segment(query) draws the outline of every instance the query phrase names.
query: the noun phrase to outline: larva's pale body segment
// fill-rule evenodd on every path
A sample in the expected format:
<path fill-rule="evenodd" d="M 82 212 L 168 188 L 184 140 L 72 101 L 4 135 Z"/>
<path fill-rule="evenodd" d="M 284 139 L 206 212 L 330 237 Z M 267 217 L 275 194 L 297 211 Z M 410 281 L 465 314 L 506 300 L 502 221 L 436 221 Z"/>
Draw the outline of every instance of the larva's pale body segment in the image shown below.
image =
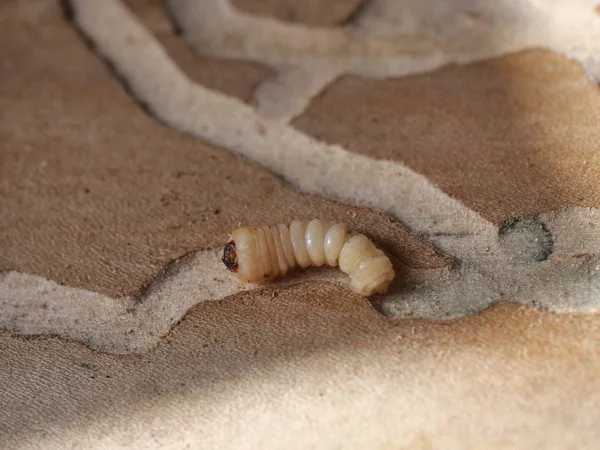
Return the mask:
<path fill-rule="evenodd" d="M 222 261 L 240 280 L 250 283 L 259 283 L 283 276 L 291 270 L 313 266 L 319 267 L 326 264 L 333 267 L 339 266 L 342 271 L 349 275 L 352 288 L 361 295 L 368 296 L 378 293 L 386 293 L 395 276 L 393 266 L 389 258 L 364 235 L 352 233 L 341 223 L 325 223 L 318 219 L 310 221 L 294 221 L 288 226 L 281 224 L 269 227 L 265 226 L 255 228 L 243 227 L 233 231 L 229 243 L 225 246 Z"/>

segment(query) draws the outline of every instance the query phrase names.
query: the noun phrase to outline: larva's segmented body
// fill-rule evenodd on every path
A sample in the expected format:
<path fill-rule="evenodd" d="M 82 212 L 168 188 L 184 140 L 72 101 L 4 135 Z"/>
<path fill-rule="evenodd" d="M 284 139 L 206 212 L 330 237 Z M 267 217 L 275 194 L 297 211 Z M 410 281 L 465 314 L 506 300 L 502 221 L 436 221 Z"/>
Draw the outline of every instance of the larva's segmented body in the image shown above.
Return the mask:
<path fill-rule="evenodd" d="M 386 293 L 395 275 L 391 260 L 365 236 L 349 232 L 343 223 L 331 224 L 315 219 L 309 222 L 303 221 L 294 221 L 288 226 L 281 224 L 275 226 L 254 228 L 244 227 L 234 230 L 229 243 L 225 246 L 222 260 L 228 269 L 236 274 L 239 279 L 246 282 L 257 283 L 283 276 L 292 269 L 323 265 L 339 266 L 341 270 L 349 275 L 353 289 L 361 295 L 369 296 L 376 293 Z"/>

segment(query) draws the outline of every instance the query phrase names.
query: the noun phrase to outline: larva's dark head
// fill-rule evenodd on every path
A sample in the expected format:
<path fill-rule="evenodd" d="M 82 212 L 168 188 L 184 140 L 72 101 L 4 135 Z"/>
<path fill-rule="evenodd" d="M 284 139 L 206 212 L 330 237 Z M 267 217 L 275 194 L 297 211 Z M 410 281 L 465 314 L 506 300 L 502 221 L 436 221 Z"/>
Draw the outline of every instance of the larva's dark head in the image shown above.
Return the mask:
<path fill-rule="evenodd" d="M 224 248 L 222 260 L 225 265 L 227 269 L 233 272 L 236 272 L 238 268 L 238 264 L 236 250 L 234 241 L 230 241 Z"/>

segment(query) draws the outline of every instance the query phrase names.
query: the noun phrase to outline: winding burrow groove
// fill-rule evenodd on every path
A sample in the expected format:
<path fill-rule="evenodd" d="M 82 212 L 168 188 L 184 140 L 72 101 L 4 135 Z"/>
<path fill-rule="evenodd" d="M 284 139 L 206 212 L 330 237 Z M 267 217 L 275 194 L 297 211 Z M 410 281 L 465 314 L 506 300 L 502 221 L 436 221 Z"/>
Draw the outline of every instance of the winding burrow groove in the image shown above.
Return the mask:
<path fill-rule="evenodd" d="M 423 2 L 400 2 L 393 0 L 372 0 L 358 11 L 347 26 L 335 28 L 312 27 L 281 22 L 268 17 L 258 17 L 236 9 L 228 0 L 169 0 L 168 4 L 174 18 L 183 30 L 185 38 L 201 53 L 264 63 L 278 70 L 280 75 L 263 83 L 256 93 L 257 109 L 264 118 L 286 122 L 301 113 L 313 97 L 340 75 L 349 74 L 379 78 L 429 72 L 447 64 L 471 62 L 531 48 L 545 48 L 577 58 L 593 77 L 598 78 L 598 55 L 600 51 L 600 22 L 593 0 L 563 0 L 552 2 L 517 1 L 483 2 L 474 5 L 472 1 L 453 2 L 450 10 L 445 0 L 427 0 Z"/>
<path fill-rule="evenodd" d="M 496 227 L 431 185 L 425 178 L 396 163 L 385 163 L 348 152 L 339 147 L 325 145 L 288 127 L 263 122 L 251 108 L 235 100 L 190 83 L 140 25 L 117 2 L 107 2 L 96 12 L 96 2 L 75 2 L 75 18 L 86 33 L 125 78 L 133 92 L 160 120 L 258 161 L 302 190 L 382 209 L 409 225 L 412 230 L 459 260 L 455 269 L 415 270 L 406 267 L 392 290 L 393 294 L 375 302 L 382 312 L 395 317 L 418 316 L 442 319 L 457 317 L 484 309 L 501 298 L 510 298 L 555 311 L 596 311 L 598 294 L 598 258 L 594 251 L 597 235 L 569 234 L 564 230 L 574 225 L 584 230 L 598 223 L 596 210 L 577 209 L 561 211 L 532 219 L 544 223 L 543 227 L 516 227 L 534 235 L 537 229 L 544 228 L 552 233 L 553 251 L 535 249 L 521 257 L 515 251 L 519 236 Z M 192 304 L 205 300 L 215 300 L 240 290 L 239 286 L 208 287 L 206 292 L 198 299 L 198 280 L 210 280 L 211 271 L 221 266 L 210 251 L 190 255 L 180 263 L 176 262 L 139 297 L 117 300 L 125 306 L 114 310 L 125 315 L 100 320 L 106 310 L 114 307 L 115 301 L 105 296 L 59 286 L 54 283 L 11 272 L 4 275 L 2 285 L 5 311 L 29 300 L 37 305 L 42 317 L 29 320 L 29 307 L 5 315 L 5 327 L 19 333 L 50 333 L 81 340 L 93 347 L 114 352 L 142 352 L 153 346 Z M 89 326 L 80 326 L 78 317 L 87 315 L 63 302 L 56 317 L 48 313 L 66 297 L 88 296 L 96 298 L 96 305 L 88 310 Z M 157 313 L 163 320 L 145 327 L 141 321 Z M 335 283 L 337 272 L 316 271 L 320 275 Z M 132 324 L 147 331 L 146 335 L 131 333 Z M 177 299 L 181 289 L 195 298 Z M 177 294 L 153 297 L 153 293 L 170 291 Z M 121 334 L 111 333 L 110 327 L 121 329 Z M 165 300 L 171 309 L 164 315 Z M 547 254 L 547 259 L 540 261 L 539 254 Z M 380 179 L 381 183 L 372 185 L 372 179 Z M 211 118 L 201 112 L 210 110 Z M 220 277 L 213 276 L 216 285 Z"/>
<path fill-rule="evenodd" d="M 189 255 L 171 263 L 144 292 L 143 296 L 113 299 L 105 295 L 83 289 L 63 286 L 42 277 L 10 271 L 0 274 L 0 327 L 19 335 L 55 335 L 82 342 L 90 347 L 104 352 L 121 354 L 144 353 L 156 346 L 194 305 L 204 302 L 221 300 L 238 293 L 250 290 L 265 290 L 275 296 L 274 286 L 281 287 L 300 283 L 333 284 L 344 290 L 348 302 L 364 300 L 350 290 L 348 277 L 336 268 L 321 268 L 289 274 L 274 284 L 255 285 L 242 283 L 225 269 L 221 260 L 222 248 Z M 376 309 L 386 315 L 399 318 L 416 317 L 435 319 L 451 319 L 484 310 L 499 300 L 494 284 L 488 279 L 472 271 L 463 272 L 447 268 L 431 269 L 410 269 L 393 258 L 397 275 L 388 295 L 373 300 Z"/>

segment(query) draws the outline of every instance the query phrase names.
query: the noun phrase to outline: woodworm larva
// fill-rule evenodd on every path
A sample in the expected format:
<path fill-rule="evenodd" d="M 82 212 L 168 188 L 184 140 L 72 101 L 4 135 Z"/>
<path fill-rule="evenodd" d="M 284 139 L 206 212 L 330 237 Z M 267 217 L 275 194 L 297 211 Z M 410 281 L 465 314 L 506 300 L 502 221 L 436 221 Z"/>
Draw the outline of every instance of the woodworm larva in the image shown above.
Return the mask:
<path fill-rule="evenodd" d="M 243 227 L 235 229 L 224 249 L 222 261 L 229 270 L 235 273 L 240 280 L 251 283 L 259 283 L 283 276 L 289 271 L 297 267 L 320 266 L 326 264 L 334 267 L 339 265 L 340 269 L 350 276 L 352 288 L 361 295 L 368 296 L 378 293 L 386 293 L 395 275 L 391 260 L 364 235 L 350 232 L 343 223 L 325 223 L 317 218 L 309 222 L 295 220 L 288 226 L 281 224 L 269 227 L 265 226 L 255 228 Z"/>

